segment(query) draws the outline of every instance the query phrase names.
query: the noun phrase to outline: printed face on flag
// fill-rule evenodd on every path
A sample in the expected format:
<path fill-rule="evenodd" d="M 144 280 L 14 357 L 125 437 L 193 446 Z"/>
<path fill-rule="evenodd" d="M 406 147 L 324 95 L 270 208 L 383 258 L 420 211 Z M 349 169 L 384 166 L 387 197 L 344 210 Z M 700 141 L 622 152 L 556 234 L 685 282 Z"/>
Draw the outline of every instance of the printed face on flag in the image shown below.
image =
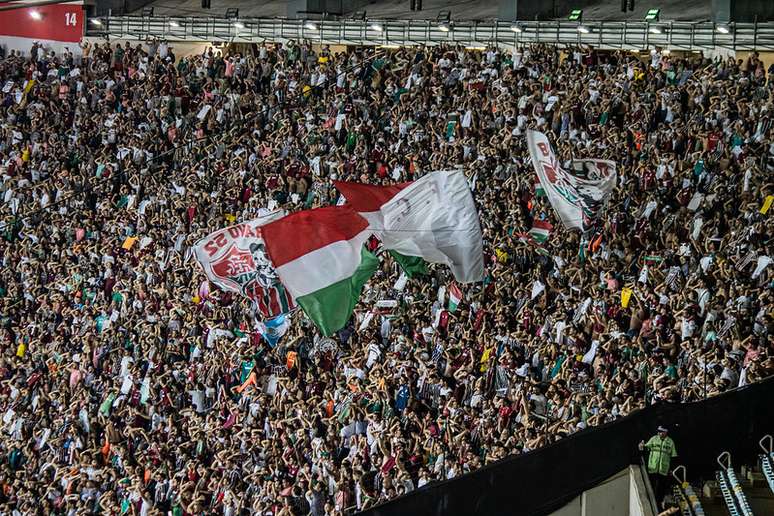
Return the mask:
<path fill-rule="evenodd" d="M 261 312 L 268 317 L 288 312 L 293 306 L 293 301 L 282 285 L 267 253 L 262 233 L 261 226 L 277 216 L 273 214 L 268 217 L 253 220 L 217 231 L 196 243 L 193 249 L 197 260 L 210 280 L 223 289 L 238 293 L 256 303 Z"/>
<path fill-rule="evenodd" d="M 589 159 L 583 160 L 573 160 L 572 165 L 572 172 L 564 170 L 557 159 L 546 136 L 542 133 L 530 130 L 527 136 L 530 153 L 537 176 L 552 206 L 567 227 L 582 229 L 595 219 L 615 186 L 617 176 L 615 163 L 610 161 Z"/>
<path fill-rule="evenodd" d="M 265 252 L 265 245 L 262 238 L 245 238 L 233 242 L 218 253 L 211 263 L 212 270 L 215 276 L 222 281 L 236 284 L 238 289 L 246 296 L 252 299 L 251 293 L 255 293 L 255 287 L 267 288 L 272 286 L 278 281 L 276 272 L 272 266 L 268 257 Z"/>

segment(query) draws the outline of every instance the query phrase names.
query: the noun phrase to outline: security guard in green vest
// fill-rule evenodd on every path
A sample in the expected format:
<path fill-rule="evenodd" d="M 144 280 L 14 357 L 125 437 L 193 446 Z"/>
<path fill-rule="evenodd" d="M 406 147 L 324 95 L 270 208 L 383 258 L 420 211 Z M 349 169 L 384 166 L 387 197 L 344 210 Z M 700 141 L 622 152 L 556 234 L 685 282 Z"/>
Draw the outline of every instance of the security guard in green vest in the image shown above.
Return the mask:
<path fill-rule="evenodd" d="M 647 464 L 647 468 L 653 489 L 658 503 L 661 504 L 670 484 L 669 478 L 671 459 L 677 456 L 676 447 L 674 442 L 668 435 L 668 429 L 662 425 L 657 428 L 658 434 L 650 438 L 648 442 L 641 441 L 639 444 L 639 450 L 648 450 L 649 454 Z"/>

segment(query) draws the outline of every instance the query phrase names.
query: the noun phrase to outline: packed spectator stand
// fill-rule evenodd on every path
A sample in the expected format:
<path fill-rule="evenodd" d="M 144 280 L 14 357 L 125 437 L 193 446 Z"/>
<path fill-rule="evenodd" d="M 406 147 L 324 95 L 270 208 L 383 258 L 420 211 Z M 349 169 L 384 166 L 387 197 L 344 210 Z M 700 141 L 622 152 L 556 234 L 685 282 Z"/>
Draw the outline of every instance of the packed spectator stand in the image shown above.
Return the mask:
<path fill-rule="evenodd" d="M 645 58 L 627 53 L 535 46 L 514 50 L 443 47 L 389 49 L 361 48 L 338 54 L 295 42 L 261 45 L 246 54 L 209 49 L 202 55 L 176 57 L 166 43 L 86 45 L 81 55 L 50 56 L 40 49 L 1 60 L 0 267 L 0 407 L 2 415 L 0 512 L 7 514 L 123 513 L 321 515 L 351 513 L 515 454 L 524 453 L 654 403 L 696 401 L 774 374 L 771 243 L 774 149 L 772 73 L 754 54 L 739 62 L 654 52 Z M 289 333 L 273 349 L 258 335 L 249 302 L 210 287 L 190 256 L 193 243 L 211 232 L 276 206 L 296 210 L 339 203 L 333 179 L 384 185 L 410 181 L 428 172 L 458 168 L 465 172 L 478 206 L 485 241 L 486 281 L 464 287 L 461 306 L 439 325 L 438 289 L 450 283 L 449 271 L 438 265 L 395 290 L 401 269 L 385 252 L 350 325 L 331 338 L 321 338 L 301 312 L 295 313 Z M 557 220 L 547 200 L 539 195 L 524 135 L 529 127 L 549 134 L 560 158 L 601 158 L 617 162 L 619 178 L 597 239 L 588 248 Z M 380 299 L 398 299 L 397 307 L 363 325 L 364 317 Z M 552 223 L 544 244 L 528 236 L 536 220 Z M 631 289 L 631 299 L 622 307 L 621 289 Z M 257 384 L 242 388 L 253 371 Z"/>

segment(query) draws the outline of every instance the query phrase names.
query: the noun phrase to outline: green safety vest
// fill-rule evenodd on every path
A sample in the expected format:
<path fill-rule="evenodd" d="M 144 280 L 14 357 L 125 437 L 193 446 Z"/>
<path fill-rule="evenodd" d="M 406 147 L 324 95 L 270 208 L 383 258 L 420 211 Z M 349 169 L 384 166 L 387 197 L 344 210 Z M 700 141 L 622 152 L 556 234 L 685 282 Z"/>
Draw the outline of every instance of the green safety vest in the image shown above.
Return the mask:
<path fill-rule="evenodd" d="M 659 435 L 655 435 L 646 443 L 645 447 L 649 452 L 648 463 L 647 467 L 649 473 L 657 473 L 664 476 L 668 475 L 670 468 L 670 463 L 672 458 L 677 456 L 675 444 L 673 440 L 669 437 L 662 439 Z"/>

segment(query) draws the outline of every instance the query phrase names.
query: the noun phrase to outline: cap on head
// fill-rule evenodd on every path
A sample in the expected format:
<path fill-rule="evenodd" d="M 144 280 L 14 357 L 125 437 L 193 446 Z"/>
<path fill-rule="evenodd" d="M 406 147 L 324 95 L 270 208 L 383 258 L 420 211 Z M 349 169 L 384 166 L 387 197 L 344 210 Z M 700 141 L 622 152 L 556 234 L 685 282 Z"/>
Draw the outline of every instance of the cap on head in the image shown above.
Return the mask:
<path fill-rule="evenodd" d="M 668 430 L 667 428 L 663 426 L 659 426 L 657 429 L 660 434 L 662 432 L 667 434 Z"/>

